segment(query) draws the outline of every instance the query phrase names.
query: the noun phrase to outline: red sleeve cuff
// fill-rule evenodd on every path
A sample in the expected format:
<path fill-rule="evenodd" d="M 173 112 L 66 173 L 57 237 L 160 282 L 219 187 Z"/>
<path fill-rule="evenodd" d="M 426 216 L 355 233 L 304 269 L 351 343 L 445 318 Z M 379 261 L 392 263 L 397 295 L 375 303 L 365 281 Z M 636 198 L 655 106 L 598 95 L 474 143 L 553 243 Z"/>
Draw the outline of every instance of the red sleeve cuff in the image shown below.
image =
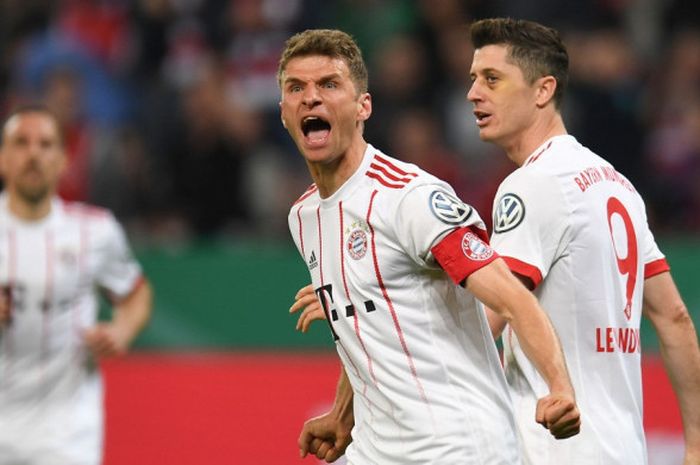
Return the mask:
<path fill-rule="evenodd" d="M 665 258 L 662 258 L 649 263 L 645 264 L 644 273 L 644 278 L 646 279 L 656 275 L 670 270 L 670 267 L 667 262 Z"/>
<path fill-rule="evenodd" d="M 534 266 L 515 258 L 503 256 L 502 257 L 508 266 L 512 273 L 516 273 L 531 280 L 535 288 L 542 282 L 543 278 L 539 269 Z"/>
<path fill-rule="evenodd" d="M 488 242 L 482 239 L 480 230 L 468 227 L 462 227 L 451 232 L 440 242 L 431 249 L 432 254 L 451 280 L 457 284 L 461 284 L 469 275 L 495 260 L 498 256 L 494 250 L 489 246 Z"/>

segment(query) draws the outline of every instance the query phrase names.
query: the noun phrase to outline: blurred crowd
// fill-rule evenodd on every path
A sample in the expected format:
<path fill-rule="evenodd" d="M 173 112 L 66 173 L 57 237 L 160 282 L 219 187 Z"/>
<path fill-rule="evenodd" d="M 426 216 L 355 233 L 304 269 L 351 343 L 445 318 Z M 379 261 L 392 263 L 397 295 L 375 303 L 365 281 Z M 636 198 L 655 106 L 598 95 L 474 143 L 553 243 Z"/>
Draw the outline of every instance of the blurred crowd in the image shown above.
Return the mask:
<path fill-rule="evenodd" d="M 290 205 L 310 182 L 305 166 L 280 123 L 276 71 L 280 51 L 290 34 L 307 28 L 334 27 L 350 32 L 361 46 L 369 66 L 373 114 L 366 127 L 367 140 L 387 153 L 417 164 L 450 182 L 462 197 L 488 218 L 497 185 L 514 167 L 499 150 L 480 141 L 466 96 L 471 55 L 467 26 L 472 20 L 492 16 L 510 16 L 536 20 L 560 29 L 570 50 L 571 81 L 563 112 L 569 131 L 628 175 L 646 197 L 651 221 L 659 233 L 691 233 L 700 231 L 700 10 L 695 0 L 215 0 L 1 0 L 0 5 L 0 110 L 4 114 L 18 104 L 42 101 L 58 114 L 66 135 L 71 167 L 61 186 L 62 196 L 112 208 L 136 242 L 156 243 L 204 238 L 287 238 L 286 214 Z"/>

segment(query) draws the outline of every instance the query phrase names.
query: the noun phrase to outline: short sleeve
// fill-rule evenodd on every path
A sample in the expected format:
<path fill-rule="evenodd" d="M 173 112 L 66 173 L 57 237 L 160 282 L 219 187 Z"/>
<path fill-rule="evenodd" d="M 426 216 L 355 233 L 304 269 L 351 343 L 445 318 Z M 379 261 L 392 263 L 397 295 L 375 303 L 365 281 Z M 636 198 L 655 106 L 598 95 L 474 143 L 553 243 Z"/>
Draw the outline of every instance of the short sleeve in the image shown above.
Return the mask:
<path fill-rule="evenodd" d="M 410 257 L 417 263 L 423 266 L 434 268 L 439 267 L 431 250 L 450 233 L 458 228 L 471 227 L 485 232 L 485 226 L 479 215 L 475 209 L 458 198 L 452 189 L 448 184 L 435 183 L 416 186 L 403 196 L 397 206 L 395 214 L 395 228 L 398 241 Z"/>
<path fill-rule="evenodd" d="M 564 238 L 568 216 L 560 186 L 551 177 L 528 174 L 527 178 L 516 171 L 501 184 L 494 200 L 493 211 L 493 232 L 491 238 L 491 245 L 506 262 L 511 270 L 530 279 L 537 286 L 546 276 L 551 267 Z"/>
<path fill-rule="evenodd" d="M 639 200 L 642 204 L 641 211 L 644 212 L 644 223 L 645 227 L 641 242 L 643 254 L 644 266 L 644 278 L 646 279 L 671 269 L 667 262 L 664 255 L 661 251 L 656 242 L 654 236 L 649 227 L 643 200 L 639 196 Z"/>
<path fill-rule="evenodd" d="M 100 236 L 100 246 L 97 252 L 100 257 L 100 264 L 97 271 L 96 281 L 99 286 L 107 291 L 117 300 L 127 296 L 138 284 L 142 278 L 142 269 L 135 259 L 127 241 L 126 236 L 122 228 L 115 218 L 110 214 L 101 225 Z"/>

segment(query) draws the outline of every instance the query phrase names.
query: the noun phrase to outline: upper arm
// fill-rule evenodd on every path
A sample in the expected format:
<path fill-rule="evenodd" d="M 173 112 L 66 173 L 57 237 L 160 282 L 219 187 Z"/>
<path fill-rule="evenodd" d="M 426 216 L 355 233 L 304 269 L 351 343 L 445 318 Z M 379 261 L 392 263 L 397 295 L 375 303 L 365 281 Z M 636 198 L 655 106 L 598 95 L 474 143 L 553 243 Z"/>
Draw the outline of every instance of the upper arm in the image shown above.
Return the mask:
<path fill-rule="evenodd" d="M 390 210 L 394 218 L 395 237 L 403 249 L 411 259 L 423 267 L 438 269 L 432 253 L 434 246 L 440 242 L 453 231 L 461 227 L 473 226 L 478 229 L 485 231 L 485 227 L 475 209 L 460 200 L 449 185 L 436 182 L 418 185 L 405 193 Z M 483 239 L 487 239 L 484 233 Z"/>
<path fill-rule="evenodd" d="M 122 227 L 111 215 L 106 222 L 96 225 L 97 238 L 99 243 L 96 253 L 99 259 L 99 264 L 96 276 L 96 281 L 99 287 L 107 291 L 113 300 L 121 301 L 129 297 L 137 288 L 144 279 L 140 265 L 134 257 Z"/>

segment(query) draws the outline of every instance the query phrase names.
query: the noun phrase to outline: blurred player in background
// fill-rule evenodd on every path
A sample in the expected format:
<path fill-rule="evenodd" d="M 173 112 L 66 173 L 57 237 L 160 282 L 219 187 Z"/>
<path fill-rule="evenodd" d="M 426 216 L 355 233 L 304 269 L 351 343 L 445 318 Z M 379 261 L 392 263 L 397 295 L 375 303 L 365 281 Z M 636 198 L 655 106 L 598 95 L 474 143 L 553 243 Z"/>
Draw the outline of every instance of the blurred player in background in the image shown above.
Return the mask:
<path fill-rule="evenodd" d="M 367 88 L 367 72 L 360 51 L 350 36 L 338 30 L 309 30 L 289 38 L 280 61 L 281 119 L 303 156 L 314 183 L 290 210 L 289 221 L 292 236 L 310 272 L 315 292 L 323 306 L 343 367 L 332 411 L 305 422 L 299 441 L 302 457 L 310 453 L 331 462 L 340 457 L 348 444 L 347 457 L 350 465 L 456 463 L 517 464 L 519 457 L 510 404 L 498 355 L 478 298 L 508 320 L 550 386 L 530 413 L 530 422 L 545 425 L 555 437 L 565 438 L 578 432 L 579 416 L 555 333 L 533 295 L 516 279 L 488 245 L 483 222 L 472 208 L 458 199 L 449 185 L 417 167 L 387 156 L 363 140 L 363 126 L 373 110 Z"/>
<path fill-rule="evenodd" d="M 123 231 L 111 213 L 94 207 L 61 201 L 54 193 L 66 163 L 61 132 L 55 116 L 43 106 L 27 106 L 14 111 L 3 124 L 0 151 L 0 169 L 5 189 L 0 196 L 0 361 L 0 465 L 97 465 L 101 463 L 103 430 L 102 386 L 96 362 L 97 358 L 123 354 L 150 317 L 151 291 L 131 253 Z M 97 323 L 98 289 L 106 292 L 113 304 L 113 318 L 109 322 Z"/>
<path fill-rule="evenodd" d="M 497 144 L 519 168 L 502 182 L 494 202 L 492 245 L 513 271 L 533 291 L 549 315 L 561 339 L 582 415 L 581 434 L 567 441 L 553 441 L 529 420 L 537 399 L 547 392 L 547 385 L 524 354 L 523 342 L 500 315 L 489 315 L 495 335 L 503 332 L 506 376 L 515 407 L 517 423 L 527 463 L 540 465 L 569 464 L 645 464 L 647 460 L 642 414 L 640 319 L 644 312 L 657 331 L 662 357 L 680 403 L 686 440 L 686 465 L 700 464 L 700 355 L 695 329 L 647 223 L 644 202 L 632 184 L 610 164 L 577 142 L 565 129 L 560 111 L 568 74 L 568 54 L 556 31 L 532 22 L 507 19 L 491 19 L 475 22 L 470 29 L 475 50 L 471 70 L 472 85 L 468 93 L 482 140 Z"/>

